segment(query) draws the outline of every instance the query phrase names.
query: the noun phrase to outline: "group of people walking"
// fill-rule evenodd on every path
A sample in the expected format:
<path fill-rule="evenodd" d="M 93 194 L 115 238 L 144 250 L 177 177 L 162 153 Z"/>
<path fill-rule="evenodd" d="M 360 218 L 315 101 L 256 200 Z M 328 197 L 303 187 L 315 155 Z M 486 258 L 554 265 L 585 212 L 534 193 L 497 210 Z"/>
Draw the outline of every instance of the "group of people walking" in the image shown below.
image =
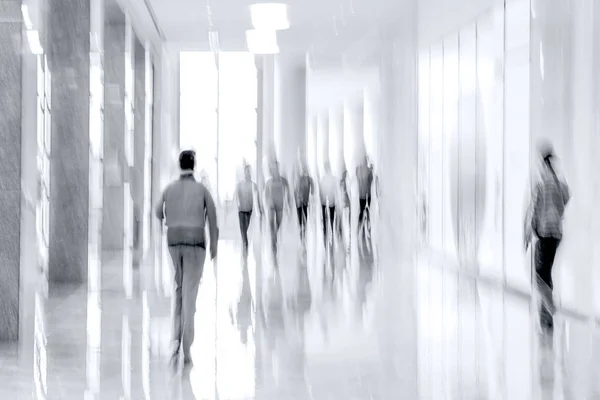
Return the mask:
<path fill-rule="evenodd" d="M 194 320 L 196 301 L 208 244 L 211 260 L 217 257 L 219 232 L 215 202 L 207 186 L 194 178 L 196 155 L 194 151 L 184 151 L 179 155 L 180 177 L 168 185 L 161 195 L 155 211 L 157 218 L 167 226 L 167 242 L 174 269 L 174 293 L 172 301 L 172 366 L 178 366 L 181 349 L 185 365 L 191 363 L 190 347 L 194 339 Z M 261 194 L 257 185 L 252 179 L 251 166 L 244 166 L 244 179 L 237 184 L 235 191 L 235 201 L 238 210 L 241 238 L 245 255 L 249 245 L 248 232 L 253 214 L 257 208 L 261 219 L 266 215 L 273 254 L 277 255 L 277 238 L 285 211 L 292 215 L 292 208 L 296 209 L 300 240 L 305 240 L 311 207 L 320 210 L 325 248 L 332 245 L 334 235 L 341 233 L 342 220 L 350 221 L 351 197 L 348 189 L 349 183 L 348 172 L 344 171 L 340 178 L 335 177 L 328 162 L 317 186 L 305 167 L 300 165 L 293 180 L 293 188 L 281 173 L 276 160 L 269 164 L 270 175 Z M 538 181 L 534 184 L 530 206 L 525 219 L 525 244 L 526 250 L 535 237 L 534 263 L 538 287 L 541 294 L 540 323 L 544 331 L 551 334 L 553 330 L 552 269 L 556 253 L 562 238 L 562 221 L 566 206 L 570 198 L 570 191 L 564 179 L 559 178 L 555 170 L 556 157 L 551 145 L 540 146 L 541 171 Z M 355 175 L 356 191 L 358 196 L 359 224 L 368 227 L 371 219 L 370 210 L 373 187 L 378 194 L 378 185 L 371 166 L 365 158 L 356 168 Z"/>

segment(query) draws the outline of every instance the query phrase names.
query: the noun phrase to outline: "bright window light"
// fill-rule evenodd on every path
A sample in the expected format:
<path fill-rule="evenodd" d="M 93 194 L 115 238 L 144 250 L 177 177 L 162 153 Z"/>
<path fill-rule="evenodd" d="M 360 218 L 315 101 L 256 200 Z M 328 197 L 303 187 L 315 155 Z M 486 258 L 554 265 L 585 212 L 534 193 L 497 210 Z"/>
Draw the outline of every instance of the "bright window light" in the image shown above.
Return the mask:
<path fill-rule="evenodd" d="M 44 53 L 43 48 L 42 48 L 39 36 L 39 32 L 35 30 L 30 30 L 28 31 L 27 32 L 27 38 L 28 42 L 31 52 L 35 55 L 39 55 Z"/>
<path fill-rule="evenodd" d="M 24 4 L 21 7 L 22 14 L 25 26 L 27 30 L 32 30 L 33 28 L 33 24 L 29 13 L 28 6 Z"/>
<path fill-rule="evenodd" d="M 254 29 L 262 31 L 272 31 L 289 29 L 290 25 L 288 18 L 287 5 L 285 4 L 271 3 L 262 3 L 258 4 L 250 5 L 251 18 Z"/>
<path fill-rule="evenodd" d="M 277 36 L 275 31 L 266 31 L 250 30 L 246 32 L 246 36 L 248 48 L 249 51 L 254 54 L 275 54 L 279 53 L 279 47 L 277 41 Z"/>

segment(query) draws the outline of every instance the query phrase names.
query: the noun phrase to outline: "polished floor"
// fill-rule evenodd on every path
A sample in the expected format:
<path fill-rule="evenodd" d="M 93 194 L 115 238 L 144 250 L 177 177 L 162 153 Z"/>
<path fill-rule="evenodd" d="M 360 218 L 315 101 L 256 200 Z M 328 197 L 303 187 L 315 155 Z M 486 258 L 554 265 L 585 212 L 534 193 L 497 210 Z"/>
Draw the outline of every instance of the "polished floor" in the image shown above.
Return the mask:
<path fill-rule="evenodd" d="M 310 234 L 305 252 L 298 244 L 291 226 L 284 226 L 276 269 L 259 232 L 255 232 L 250 254 L 245 260 L 234 231 L 223 236 L 217 264 L 207 262 L 197 303 L 196 340 L 192 349 L 195 364 L 174 374 L 168 367 L 170 270 L 168 262 L 143 263 L 129 281 L 120 254 L 104 254 L 97 291 L 81 287 L 51 287 L 47 297 L 41 290 L 36 296 L 33 350 L 11 343 L 0 348 L 0 398 L 5 399 L 318 399 L 405 399 L 402 392 L 390 396 L 385 359 L 391 356 L 381 341 L 381 325 L 375 322 L 377 300 L 385 274 L 371 252 L 345 252 L 341 247 L 324 262 L 324 252 L 314 251 L 321 240 Z M 415 268 L 417 327 L 407 323 L 401 329 L 416 330 L 418 357 L 413 367 L 418 369 L 418 389 L 421 399 L 600 399 L 600 336 L 591 324 L 558 315 L 553 344 L 537 335 L 530 300 L 463 277 L 423 253 L 406 268 Z M 131 282 L 132 296 L 127 296 L 127 282 Z M 397 290 L 411 290 L 407 284 Z"/>

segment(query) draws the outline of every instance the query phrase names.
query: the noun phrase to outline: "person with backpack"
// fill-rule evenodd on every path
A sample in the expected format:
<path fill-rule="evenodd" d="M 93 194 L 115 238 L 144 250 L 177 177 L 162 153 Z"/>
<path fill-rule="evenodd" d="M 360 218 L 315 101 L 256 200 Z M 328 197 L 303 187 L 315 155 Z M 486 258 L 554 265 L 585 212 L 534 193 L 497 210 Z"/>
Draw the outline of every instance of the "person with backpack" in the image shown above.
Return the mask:
<path fill-rule="evenodd" d="M 172 302 L 172 333 L 171 366 L 176 369 L 179 363 L 180 350 L 183 348 L 184 365 L 191 365 L 191 347 L 194 340 L 194 318 L 199 287 L 203 272 L 206 255 L 207 241 L 205 227 L 208 221 L 210 243 L 210 256 L 213 261 L 217 255 L 217 251 L 219 231 L 215 204 L 209 190 L 194 178 L 195 152 L 187 149 L 179 155 L 180 177 L 168 185 L 162 194 L 155 210 L 155 215 L 167 228 L 167 241 L 174 268 L 174 290 Z"/>
<path fill-rule="evenodd" d="M 558 177 L 553 164 L 556 159 L 551 143 L 542 142 L 539 147 L 542 164 L 540 178 L 533 190 L 530 206 L 525 220 L 525 249 L 527 250 L 534 235 L 536 239 L 534 251 L 534 262 L 537 279 L 537 285 L 542 301 L 540 309 L 540 324 L 544 333 L 553 334 L 553 316 L 554 310 L 552 270 L 557 250 L 562 239 L 563 229 L 563 217 L 566 206 L 570 198 L 570 191 L 566 182 Z"/>

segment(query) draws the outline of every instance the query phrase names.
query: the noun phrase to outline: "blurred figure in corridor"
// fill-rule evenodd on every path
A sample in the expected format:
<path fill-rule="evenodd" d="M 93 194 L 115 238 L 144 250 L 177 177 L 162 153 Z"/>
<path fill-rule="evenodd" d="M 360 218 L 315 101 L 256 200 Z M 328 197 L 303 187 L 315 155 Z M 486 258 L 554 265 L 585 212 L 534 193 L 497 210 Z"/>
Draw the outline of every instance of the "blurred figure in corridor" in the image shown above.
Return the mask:
<path fill-rule="evenodd" d="M 288 181 L 280 174 L 278 161 L 273 161 L 270 165 L 271 178 L 266 182 L 264 199 L 268 221 L 269 231 L 271 238 L 272 252 L 276 262 L 277 253 L 277 239 L 283 216 L 284 209 L 290 210 L 292 202 Z"/>
<path fill-rule="evenodd" d="M 544 333 L 551 335 L 553 331 L 553 316 L 554 310 L 552 270 L 556 253 L 562 238 L 563 229 L 562 222 L 565 208 L 570 198 L 570 192 L 567 184 L 557 176 L 554 165 L 556 158 L 552 146 L 549 142 L 543 142 L 538 145 L 542 164 L 540 177 L 538 182 L 532 186 L 533 190 L 530 204 L 525 223 L 525 246 L 527 250 L 534 234 L 537 240 L 535 244 L 534 253 L 535 270 L 537 277 L 537 284 L 542 302 L 540 310 L 540 324 Z"/>
<path fill-rule="evenodd" d="M 359 214 L 358 219 L 359 232 L 364 232 L 364 235 L 359 236 L 359 239 L 365 239 L 369 236 L 370 221 L 370 215 L 371 197 L 373 181 L 373 171 L 370 167 L 366 155 L 363 160 L 356 168 L 356 176 L 358 184 L 359 200 Z"/>
<path fill-rule="evenodd" d="M 183 347 L 184 364 L 191 364 L 190 349 L 194 339 L 194 317 L 199 286 L 203 272 L 206 252 L 205 226 L 208 218 L 210 237 L 210 247 L 211 259 L 215 259 L 217 252 L 218 230 L 216 208 L 211 194 L 203 184 L 196 181 L 194 177 L 195 159 L 195 151 L 184 151 L 180 154 L 179 161 L 181 172 L 180 178 L 170 184 L 163 192 L 156 209 L 156 216 L 161 221 L 165 220 L 168 245 L 174 268 L 174 294 L 172 302 L 172 343 L 171 364 L 174 369 L 178 366 L 181 347 Z"/>
<path fill-rule="evenodd" d="M 325 162 L 324 169 L 324 174 L 320 180 L 320 192 L 322 209 L 323 227 L 323 231 L 325 247 L 332 246 L 333 244 L 334 232 L 335 232 L 334 225 L 336 210 L 336 206 L 338 202 L 338 182 L 332 172 L 330 162 Z"/>
<path fill-rule="evenodd" d="M 314 194 L 314 185 L 313 180 L 309 175 L 303 162 L 299 162 L 298 167 L 298 174 L 295 186 L 295 198 L 298 217 L 298 221 L 300 229 L 300 237 L 304 242 L 306 231 L 306 226 L 308 218 L 308 210 L 311 196 Z"/>
<path fill-rule="evenodd" d="M 341 237 L 345 237 L 345 232 L 350 232 L 346 239 L 347 241 L 346 246 L 346 250 L 349 254 L 351 244 L 350 240 L 351 236 L 350 221 L 351 223 L 351 206 L 349 194 L 348 189 L 348 171 L 344 168 L 340 182 L 341 208 L 339 215 L 338 224 Z"/>
<path fill-rule="evenodd" d="M 245 165 L 244 170 L 244 180 L 243 180 L 237 184 L 234 194 L 234 202 L 238 208 L 240 230 L 242 239 L 244 255 L 247 255 L 248 249 L 248 231 L 250 224 L 254 206 L 254 200 L 255 196 L 260 215 L 262 220 L 263 211 L 258 193 L 258 189 L 256 183 L 252 181 L 251 168 L 249 165 Z"/>

